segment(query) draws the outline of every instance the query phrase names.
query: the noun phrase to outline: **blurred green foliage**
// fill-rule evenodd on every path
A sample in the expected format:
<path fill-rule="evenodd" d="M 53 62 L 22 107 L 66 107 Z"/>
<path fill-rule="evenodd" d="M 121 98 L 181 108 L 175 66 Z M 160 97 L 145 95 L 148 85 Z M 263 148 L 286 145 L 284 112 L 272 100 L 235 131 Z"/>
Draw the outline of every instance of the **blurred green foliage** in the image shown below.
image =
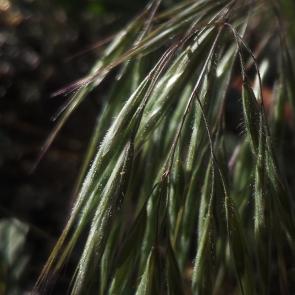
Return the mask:
<path fill-rule="evenodd" d="M 0 221 L 0 288 L 0 294 L 12 295 L 16 295 L 21 294 L 21 290 L 19 288 L 19 281 L 21 278 L 29 259 L 28 255 L 25 253 L 24 248 L 25 243 L 27 234 L 29 230 L 29 226 L 13 218 L 7 218 Z"/>

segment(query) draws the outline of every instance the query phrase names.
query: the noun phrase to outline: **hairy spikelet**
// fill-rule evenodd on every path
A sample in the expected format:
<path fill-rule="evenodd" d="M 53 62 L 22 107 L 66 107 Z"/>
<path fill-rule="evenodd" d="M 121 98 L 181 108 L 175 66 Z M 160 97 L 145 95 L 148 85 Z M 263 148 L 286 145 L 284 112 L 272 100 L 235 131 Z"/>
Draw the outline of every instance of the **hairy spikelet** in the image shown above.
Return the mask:
<path fill-rule="evenodd" d="M 293 62 L 295 41 L 293 27 L 286 24 L 294 22 L 294 13 L 288 10 L 294 3 L 290 0 L 275 1 L 186 0 L 167 8 L 160 0 L 150 2 L 141 14 L 115 36 L 100 59 L 87 76 L 64 90 L 77 90 L 68 105 L 61 114 L 56 126 L 45 145 L 45 151 L 66 120 L 93 89 L 103 82 L 106 76 L 113 77 L 108 96 L 98 117 L 81 172 L 75 185 L 76 200 L 66 225 L 44 268 L 37 285 L 44 283 L 49 275 L 56 275 L 75 252 L 78 259 L 70 289 L 72 294 L 269 294 L 271 288 L 292 292 L 291 272 L 294 267 L 295 226 L 294 219 L 294 170 L 285 168 L 291 165 L 285 153 L 294 154 L 292 119 L 285 117 L 285 108 L 290 105 L 295 109 L 295 79 Z M 272 99 L 265 97 L 264 87 L 267 79 L 276 87 Z M 243 136 L 232 132 L 240 121 L 244 127 Z M 116 78 L 113 69 L 120 67 Z M 261 43 L 253 45 L 253 41 L 260 39 Z M 281 27 L 276 28 L 275 17 Z"/>

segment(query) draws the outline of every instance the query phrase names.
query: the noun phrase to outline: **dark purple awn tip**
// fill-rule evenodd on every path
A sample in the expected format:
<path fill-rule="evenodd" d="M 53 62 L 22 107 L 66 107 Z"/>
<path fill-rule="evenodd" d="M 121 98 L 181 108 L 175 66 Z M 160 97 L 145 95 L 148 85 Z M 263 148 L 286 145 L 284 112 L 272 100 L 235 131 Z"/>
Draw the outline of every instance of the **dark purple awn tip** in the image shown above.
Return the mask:
<path fill-rule="evenodd" d="M 58 90 L 53 93 L 52 93 L 50 97 L 53 98 L 58 96 L 63 95 L 69 94 L 76 90 L 77 90 L 81 87 L 84 86 L 91 81 L 91 78 L 87 77 L 76 81 Z"/>

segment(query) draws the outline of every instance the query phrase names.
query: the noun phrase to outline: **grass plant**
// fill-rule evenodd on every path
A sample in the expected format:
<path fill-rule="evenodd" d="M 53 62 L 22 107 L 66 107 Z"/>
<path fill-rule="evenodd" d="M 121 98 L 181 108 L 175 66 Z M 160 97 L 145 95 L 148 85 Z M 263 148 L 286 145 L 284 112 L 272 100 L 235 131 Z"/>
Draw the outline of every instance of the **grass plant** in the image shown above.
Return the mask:
<path fill-rule="evenodd" d="M 288 144 L 284 135 L 287 131 L 292 134 L 293 121 L 286 119 L 284 108 L 295 108 L 295 81 L 293 61 L 295 8 L 292 0 L 270 1 L 209 0 L 183 1 L 165 9 L 160 0 L 149 2 L 143 12 L 116 34 L 88 75 L 59 92 L 73 92 L 73 96 L 60 115 L 55 128 L 44 146 L 44 153 L 60 129 L 84 99 L 91 99 L 91 91 L 101 85 L 106 77 L 113 77 L 108 97 L 99 113 L 83 166 L 75 187 L 76 199 L 67 223 L 50 256 L 37 283 L 37 289 L 52 275 L 58 276 L 74 251 L 80 256 L 69 287 L 71 294 L 249 294 L 287 294 L 294 291 L 294 216 L 294 187 L 290 186 L 290 175 L 285 168 L 289 161 L 279 147 Z M 241 126 L 238 134 L 231 134 L 226 123 L 230 92 L 236 77 L 242 81 L 237 102 L 242 111 L 235 110 L 240 118 Z M 272 77 L 272 95 L 266 107 L 264 89 L 268 75 Z"/>

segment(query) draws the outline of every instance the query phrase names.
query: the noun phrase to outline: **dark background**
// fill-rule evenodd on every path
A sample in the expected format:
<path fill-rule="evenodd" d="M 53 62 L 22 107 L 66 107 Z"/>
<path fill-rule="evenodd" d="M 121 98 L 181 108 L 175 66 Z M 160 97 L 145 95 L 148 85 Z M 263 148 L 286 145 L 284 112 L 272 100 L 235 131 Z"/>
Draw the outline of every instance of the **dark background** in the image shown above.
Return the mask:
<path fill-rule="evenodd" d="M 71 58 L 76 54 L 95 47 L 96 42 L 110 35 L 120 28 L 145 5 L 146 1 L 107 0 L 103 1 L 65 0 L 1 0 L 0 5 L 0 176 L 0 222 L 5 218 L 14 217 L 29 225 L 30 229 L 26 237 L 25 253 L 30 259 L 18 281 L 8 282 L 7 268 L 3 259 L 1 269 L 6 269 L 6 275 L 1 277 L 0 271 L 0 285 L 17 284 L 21 292 L 31 289 L 50 251 L 64 224 L 71 205 L 71 193 L 96 117 L 99 112 L 105 90 L 104 86 L 90 95 L 69 120 L 45 156 L 35 170 L 31 171 L 35 163 L 43 143 L 54 125 L 51 118 L 66 101 L 70 97 L 62 96 L 52 98 L 51 94 L 71 82 L 85 75 L 99 56 L 100 50 L 94 48 L 77 57 Z"/>

